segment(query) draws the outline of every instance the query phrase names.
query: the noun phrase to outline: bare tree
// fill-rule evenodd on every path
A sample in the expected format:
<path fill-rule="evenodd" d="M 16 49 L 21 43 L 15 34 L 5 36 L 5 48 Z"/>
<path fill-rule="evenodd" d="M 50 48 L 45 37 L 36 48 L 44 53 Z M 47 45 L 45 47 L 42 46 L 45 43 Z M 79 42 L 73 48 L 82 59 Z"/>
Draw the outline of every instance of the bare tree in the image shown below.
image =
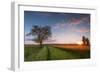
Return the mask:
<path fill-rule="evenodd" d="M 35 40 L 35 42 L 40 44 L 40 47 L 42 47 L 43 43 L 43 41 L 47 40 L 50 36 L 51 38 L 51 27 L 49 26 L 45 26 L 43 27 L 35 25 L 36 26 L 33 26 L 30 32 L 30 33 L 27 34 L 28 37 L 28 35 L 32 35 L 36 38 L 33 39 L 34 42 Z"/>

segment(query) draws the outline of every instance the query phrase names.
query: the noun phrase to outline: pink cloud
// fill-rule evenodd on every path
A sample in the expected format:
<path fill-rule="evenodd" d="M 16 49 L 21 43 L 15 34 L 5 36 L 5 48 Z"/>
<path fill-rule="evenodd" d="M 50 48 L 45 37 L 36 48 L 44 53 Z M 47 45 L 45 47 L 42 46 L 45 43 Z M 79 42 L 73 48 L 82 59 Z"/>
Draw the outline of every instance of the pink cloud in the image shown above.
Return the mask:
<path fill-rule="evenodd" d="M 75 18 L 72 18 L 71 21 L 70 19 L 68 23 L 71 25 L 78 25 L 83 22 L 89 22 L 89 18 L 87 17 L 83 17 L 79 19 Z"/>
<path fill-rule="evenodd" d="M 71 29 L 76 32 L 85 33 L 90 32 L 90 30 L 85 28 L 82 28 L 78 29 Z"/>
<path fill-rule="evenodd" d="M 74 18 L 70 20 L 69 24 L 73 25 L 77 25 L 81 23 L 81 20 L 80 19 L 76 19 Z"/>
<path fill-rule="evenodd" d="M 72 25 L 76 25 L 74 26 L 81 24 L 83 22 L 88 22 L 89 24 L 89 17 L 81 17 L 79 18 L 73 18 L 66 22 L 63 22 L 52 25 L 53 28 L 57 29 L 58 28 L 62 28 L 68 26 L 66 27 L 70 26 L 69 27 Z"/>

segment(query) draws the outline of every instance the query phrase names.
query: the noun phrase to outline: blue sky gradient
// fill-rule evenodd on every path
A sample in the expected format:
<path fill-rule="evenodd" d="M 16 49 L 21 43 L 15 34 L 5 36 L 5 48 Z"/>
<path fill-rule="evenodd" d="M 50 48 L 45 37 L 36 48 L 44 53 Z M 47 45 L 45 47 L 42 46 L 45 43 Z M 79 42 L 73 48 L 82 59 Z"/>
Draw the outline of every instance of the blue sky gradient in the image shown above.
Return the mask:
<path fill-rule="evenodd" d="M 26 34 L 30 32 L 32 28 L 32 26 L 36 25 L 41 26 L 45 26 L 47 25 L 51 27 L 52 35 L 53 36 L 46 41 L 44 41 L 44 43 L 49 44 L 71 44 L 76 43 L 82 40 L 82 37 L 83 35 L 90 39 L 90 14 L 86 14 L 72 13 L 63 13 L 49 12 L 45 12 L 29 11 L 24 11 L 24 24 L 25 40 L 25 44 L 37 44 L 33 41 L 28 39 L 34 39 L 34 36 L 26 36 Z"/>

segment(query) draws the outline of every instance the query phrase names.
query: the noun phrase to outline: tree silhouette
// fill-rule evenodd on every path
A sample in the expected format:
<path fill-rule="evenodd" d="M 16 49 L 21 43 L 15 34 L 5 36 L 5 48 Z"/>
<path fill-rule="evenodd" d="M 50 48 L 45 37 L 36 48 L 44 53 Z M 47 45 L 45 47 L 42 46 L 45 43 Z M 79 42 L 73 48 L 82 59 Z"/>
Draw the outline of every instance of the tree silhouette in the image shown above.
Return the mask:
<path fill-rule="evenodd" d="M 35 42 L 40 44 L 40 47 L 44 46 L 43 45 L 43 41 L 47 40 L 50 36 L 51 38 L 51 27 L 49 26 L 45 26 L 43 27 L 35 25 L 36 26 L 33 26 L 30 32 L 30 33 L 27 34 L 27 37 L 29 35 L 33 35 L 34 37 L 33 41 L 35 41 Z"/>
<path fill-rule="evenodd" d="M 87 37 L 86 40 L 86 45 L 90 45 L 89 39 Z"/>
<path fill-rule="evenodd" d="M 86 42 L 85 40 L 85 36 L 82 36 L 82 41 L 84 46 Z"/>
<path fill-rule="evenodd" d="M 82 36 L 82 39 L 83 45 L 90 45 L 89 39 L 84 36 Z"/>

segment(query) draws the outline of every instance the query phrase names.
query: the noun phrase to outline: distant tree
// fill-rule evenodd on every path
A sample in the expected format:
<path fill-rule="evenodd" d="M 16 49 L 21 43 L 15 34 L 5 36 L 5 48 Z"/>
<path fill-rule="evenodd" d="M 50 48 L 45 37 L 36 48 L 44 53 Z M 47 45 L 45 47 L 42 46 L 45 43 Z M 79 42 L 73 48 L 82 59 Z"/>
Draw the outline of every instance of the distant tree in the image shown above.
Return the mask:
<path fill-rule="evenodd" d="M 89 39 L 87 37 L 86 40 L 86 45 L 90 45 Z"/>
<path fill-rule="evenodd" d="M 43 43 L 43 41 L 47 40 L 50 36 L 51 38 L 51 30 L 50 26 L 46 26 L 42 27 L 36 25 L 34 26 L 33 26 L 30 32 L 30 33 L 27 34 L 28 37 L 28 35 L 32 35 L 36 38 L 33 39 L 34 42 L 35 40 L 35 42 L 40 44 L 40 47 L 42 47 Z"/>
<path fill-rule="evenodd" d="M 84 46 L 86 44 L 85 37 L 86 36 L 82 36 L 82 41 Z"/>
<path fill-rule="evenodd" d="M 82 36 L 82 39 L 83 45 L 90 45 L 90 43 L 89 39 L 84 36 Z"/>

